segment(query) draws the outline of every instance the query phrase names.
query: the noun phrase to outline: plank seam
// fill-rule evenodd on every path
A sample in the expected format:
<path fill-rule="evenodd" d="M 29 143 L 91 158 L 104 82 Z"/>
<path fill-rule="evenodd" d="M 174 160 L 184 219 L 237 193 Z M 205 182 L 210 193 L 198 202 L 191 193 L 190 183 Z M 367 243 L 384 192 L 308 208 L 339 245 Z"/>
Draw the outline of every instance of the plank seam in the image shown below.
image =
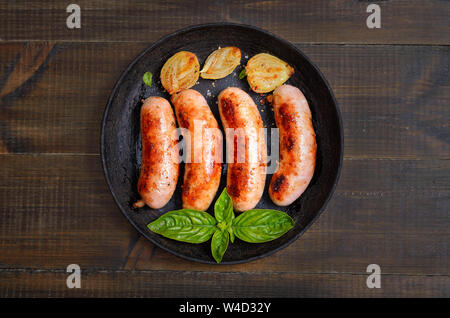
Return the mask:
<path fill-rule="evenodd" d="M 231 275 L 292 275 L 344 275 L 365 276 L 369 273 L 347 272 L 292 272 L 280 271 L 270 272 L 266 271 L 256 272 L 257 271 L 249 272 L 240 272 L 218 271 L 190 271 L 168 270 L 126 270 L 90 269 L 81 269 L 81 273 L 92 274 L 130 274 L 134 273 L 139 274 L 161 273 L 180 274 L 208 274 Z M 0 274 L 8 272 L 37 274 L 38 273 L 67 273 L 65 269 L 46 269 L 24 268 L 0 268 Z M 381 275 L 390 276 L 412 276 L 425 277 L 429 276 L 438 277 L 450 277 L 450 274 L 440 273 L 398 273 L 394 272 L 390 273 L 382 272 Z"/>
<path fill-rule="evenodd" d="M 416 158 L 408 157 L 354 157 L 350 156 L 348 157 L 344 156 L 343 160 L 350 161 L 362 161 L 366 160 L 377 161 L 445 161 L 450 160 L 450 157 L 434 158 L 425 158 L 427 157 L 422 158 L 414 157 Z M 73 153 L 69 152 L 65 153 L 55 153 L 47 152 L 49 153 L 42 152 L 44 153 L 28 152 L 14 152 L 10 153 L 0 153 L 0 156 L 101 156 L 101 153 Z"/>
<path fill-rule="evenodd" d="M 304 42 L 300 43 L 296 42 L 289 42 L 294 45 L 325 46 L 329 45 L 340 46 L 408 46 L 431 47 L 446 47 L 450 46 L 450 43 L 373 43 L 351 42 Z M 0 39 L 0 44 L 14 43 L 31 42 L 45 42 L 68 43 L 134 43 L 147 43 L 150 45 L 155 42 L 159 40 L 159 38 L 152 41 L 140 41 L 132 40 L 134 41 L 120 40 L 75 40 L 53 39 L 15 39 L 17 40 L 10 39 L 6 40 Z"/>

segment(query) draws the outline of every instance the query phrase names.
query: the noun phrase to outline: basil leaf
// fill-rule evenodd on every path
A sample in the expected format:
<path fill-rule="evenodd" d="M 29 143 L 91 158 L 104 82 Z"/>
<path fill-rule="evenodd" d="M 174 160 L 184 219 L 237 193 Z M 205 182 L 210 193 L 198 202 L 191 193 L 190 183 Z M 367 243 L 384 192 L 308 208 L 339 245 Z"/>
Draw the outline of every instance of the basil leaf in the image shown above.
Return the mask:
<path fill-rule="evenodd" d="M 231 197 L 229 196 L 225 187 L 218 199 L 216 201 L 214 207 L 214 212 L 217 222 L 224 222 L 228 224 L 230 224 L 233 219 L 234 219 L 233 206 Z"/>
<path fill-rule="evenodd" d="M 186 209 L 167 212 L 147 226 L 150 230 L 165 237 L 183 242 L 194 243 L 201 243 L 210 239 L 216 229 L 216 220 L 209 213 L 201 211 Z"/>
<path fill-rule="evenodd" d="M 239 72 L 238 78 L 241 80 L 246 77 L 246 70 L 244 67 L 240 73 Z"/>
<path fill-rule="evenodd" d="M 152 83 L 152 73 L 150 72 L 146 72 L 143 76 L 143 80 L 146 85 L 150 87 L 151 87 Z"/>
<path fill-rule="evenodd" d="M 228 226 L 227 230 L 230 236 L 230 240 L 232 244 L 233 242 L 234 244 L 235 236 L 232 225 Z"/>
<path fill-rule="evenodd" d="M 214 234 L 211 241 L 211 248 L 212 254 L 217 263 L 220 263 L 229 243 L 229 235 L 227 231 L 223 231 L 219 229 L 217 229 Z"/>
<path fill-rule="evenodd" d="M 231 227 L 232 221 L 235 217 L 233 210 L 233 205 L 231 197 L 229 196 L 225 187 L 218 199 L 216 201 L 214 206 L 215 216 L 216 219 L 219 223 L 221 230 L 225 230 L 229 232 L 231 242 L 234 243 L 235 236 Z"/>
<path fill-rule="evenodd" d="M 274 210 L 255 209 L 253 210 L 249 210 L 243 213 L 233 220 L 233 224 L 232 226 L 234 234 L 241 240 L 251 243 L 260 243 L 273 240 L 283 235 L 293 227 L 295 222 L 290 216 L 283 212 Z"/>

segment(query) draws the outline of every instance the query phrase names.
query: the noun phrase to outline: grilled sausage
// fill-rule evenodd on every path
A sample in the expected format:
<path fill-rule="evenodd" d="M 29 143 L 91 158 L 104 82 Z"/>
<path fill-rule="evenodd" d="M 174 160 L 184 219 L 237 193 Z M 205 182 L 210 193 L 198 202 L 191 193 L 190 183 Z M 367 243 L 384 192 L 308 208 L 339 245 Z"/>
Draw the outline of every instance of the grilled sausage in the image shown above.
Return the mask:
<path fill-rule="evenodd" d="M 159 97 L 149 97 L 143 103 L 140 114 L 140 123 L 142 143 L 142 163 L 137 187 L 142 199 L 135 203 L 133 207 L 142 207 L 146 204 L 153 209 L 158 209 L 166 205 L 171 198 L 175 190 L 179 173 L 179 162 L 178 137 L 176 129 L 176 121 L 170 104 L 166 99 Z"/>
<path fill-rule="evenodd" d="M 174 106 L 177 119 L 179 126 L 185 130 L 181 132 L 185 139 L 188 152 L 186 158 L 185 171 L 182 189 L 182 196 L 183 208 L 200 210 L 205 211 L 210 205 L 214 198 L 219 186 L 222 168 L 222 134 L 219 129 L 218 124 L 205 99 L 200 93 L 192 89 L 187 89 L 171 96 L 171 100 Z"/>
<path fill-rule="evenodd" d="M 228 165 L 227 176 L 227 192 L 231 197 L 233 202 L 233 206 L 236 211 L 244 211 L 254 208 L 261 198 L 264 190 L 266 173 L 267 155 L 262 119 L 256 105 L 250 96 L 242 90 L 233 86 L 222 91 L 218 96 L 220 117 L 226 132 L 227 160 Z"/>
<path fill-rule="evenodd" d="M 280 144 L 280 158 L 279 165 L 271 180 L 269 188 L 269 194 L 273 202 L 280 206 L 285 206 L 290 204 L 302 195 L 313 177 L 315 167 L 317 147 L 313 125 L 311 112 L 306 99 L 299 89 L 290 85 L 282 85 L 275 90 L 273 94 L 273 106 L 276 124 L 279 130 Z"/>

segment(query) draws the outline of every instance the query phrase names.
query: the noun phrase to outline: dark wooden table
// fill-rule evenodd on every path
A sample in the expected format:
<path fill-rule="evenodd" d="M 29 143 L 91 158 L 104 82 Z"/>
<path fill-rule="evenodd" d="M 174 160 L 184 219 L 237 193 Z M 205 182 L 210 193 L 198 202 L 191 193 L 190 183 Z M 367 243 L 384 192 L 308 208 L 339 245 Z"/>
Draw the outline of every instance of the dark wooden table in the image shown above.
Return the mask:
<path fill-rule="evenodd" d="M 381 6 L 381 29 L 369 29 L 366 24 L 368 2 L 352 0 L 276 1 L 166 1 L 76 0 L 81 8 L 81 29 L 67 29 L 66 2 L 53 0 L 31 1 L 2 1 L 0 8 L 0 297 L 117 297 L 224 296 L 228 297 L 283 296 L 427 297 L 450 296 L 450 218 L 450 87 L 449 82 L 450 36 L 450 1 L 374 1 Z M 298 241 L 274 255 L 245 264 L 229 266 L 213 266 L 186 261 L 159 249 L 139 235 L 123 216 L 113 201 L 102 172 L 99 149 L 101 119 L 109 94 L 125 67 L 145 48 L 162 36 L 185 26 L 219 21 L 251 24 L 268 30 L 294 43 L 317 64 L 332 86 L 343 116 L 345 143 L 343 171 L 336 192 L 322 216 Z M 66 266 L 77 263 L 81 268 L 82 289 L 66 288 Z M 368 264 L 378 264 L 381 268 L 381 289 L 369 289 L 366 285 Z"/>

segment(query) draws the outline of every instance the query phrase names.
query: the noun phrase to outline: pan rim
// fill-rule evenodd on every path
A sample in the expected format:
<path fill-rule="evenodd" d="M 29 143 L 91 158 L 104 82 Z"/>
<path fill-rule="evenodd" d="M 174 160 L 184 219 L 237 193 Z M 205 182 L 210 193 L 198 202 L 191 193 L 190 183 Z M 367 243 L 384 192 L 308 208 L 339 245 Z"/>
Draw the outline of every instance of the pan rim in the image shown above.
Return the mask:
<path fill-rule="evenodd" d="M 102 118 L 100 142 L 100 152 L 103 171 L 106 182 L 116 204 L 124 216 L 137 231 L 148 240 L 160 248 L 172 254 L 187 260 L 206 264 L 225 265 L 239 264 L 253 261 L 273 254 L 285 248 L 294 242 L 309 229 L 312 224 L 316 222 L 325 209 L 334 193 L 340 178 L 343 162 L 344 144 L 344 140 L 342 118 L 338 103 L 327 80 L 318 67 L 300 50 L 290 42 L 268 31 L 251 25 L 227 22 L 217 22 L 215 23 L 208 23 L 189 26 L 175 31 L 162 37 L 143 50 L 124 70 L 114 86 L 112 91 L 108 99 Z M 211 28 L 214 27 L 234 27 L 241 28 L 262 33 L 273 38 L 294 50 L 298 54 L 302 56 L 314 69 L 324 83 L 330 95 L 337 116 L 340 136 L 338 168 L 331 188 L 325 200 L 312 219 L 305 227 L 290 239 L 276 248 L 256 256 L 234 261 L 224 261 L 220 263 L 196 258 L 185 255 L 170 249 L 156 241 L 141 229 L 128 214 L 120 203 L 113 189 L 106 163 L 106 150 L 105 131 L 110 108 L 124 78 L 133 67 L 143 56 L 170 38 L 185 33 L 205 28 Z"/>

